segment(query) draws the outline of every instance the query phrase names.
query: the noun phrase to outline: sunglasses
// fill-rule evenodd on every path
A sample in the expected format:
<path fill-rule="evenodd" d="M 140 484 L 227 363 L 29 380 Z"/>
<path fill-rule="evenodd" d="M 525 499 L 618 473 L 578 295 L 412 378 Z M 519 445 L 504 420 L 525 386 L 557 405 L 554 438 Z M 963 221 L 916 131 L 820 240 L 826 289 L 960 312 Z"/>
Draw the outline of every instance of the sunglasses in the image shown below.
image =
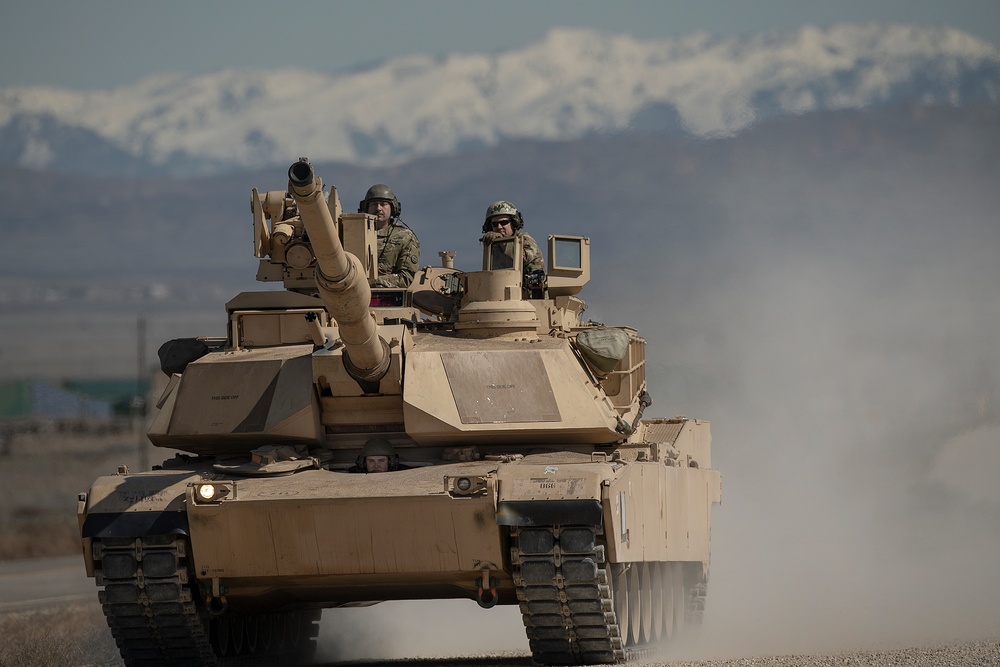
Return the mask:
<path fill-rule="evenodd" d="M 504 219 L 490 220 L 490 225 L 494 227 L 502 226 L 507 225 L 512 223 L 512 218 L 506 218 Z"/>

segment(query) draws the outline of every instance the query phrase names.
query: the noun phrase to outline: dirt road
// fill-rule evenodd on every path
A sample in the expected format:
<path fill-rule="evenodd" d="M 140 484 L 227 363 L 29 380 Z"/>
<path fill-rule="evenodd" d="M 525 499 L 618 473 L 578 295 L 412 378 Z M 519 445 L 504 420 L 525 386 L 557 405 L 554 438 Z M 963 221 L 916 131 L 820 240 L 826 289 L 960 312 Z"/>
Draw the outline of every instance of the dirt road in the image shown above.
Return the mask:
<path fill-rule="evenodd" d="M 324 615 L 317 666 L 329 667 L 360 664 L 417 667 L 532 667 L 515 608 L 500 610 L 475 628 L 461 602 L 388 603 L 363 610 L 327 611 Z M 879 650 L 846 650 L 841 653 L 813 655 L 714 657 L 711 645 L 698 648 L 698 660 L 668 656 L 635 663 L 648 667 L 993 667 L 1000 664 L 1000 637 L 987 641 Z M 93 616 L 95 631 L 104 633 L 94 582 L 86 577 L 81 557 L 72 557 L 0 562 L 0 617 L 50 611 L 65 606 Z M 92 649 L 114 656 L 113 642 L 108 634 L 105 640 L 92 644 Z M 395 644 L 392 656 L 375 649 L 376 641 L 384 651 L 387 644 Z M 122 664 L 114 658 L 98 658 L 101 665 Z M 335 646 L 345 643 L 352 644 L 351 650 L 341 653 Z M 378 659 L 366 661 L 363 657 L 369 647 Z M 58 616 L 41 613 L 39 619 Z M 474 649 L 478 642 L 483 650 Z"/>
<path fill-rule="evenodd" d="M 86 578 L 82 556 L 0 562 L 0 614 L 63 605 L 97 601 L 97 590 L 93 580 Z"/>

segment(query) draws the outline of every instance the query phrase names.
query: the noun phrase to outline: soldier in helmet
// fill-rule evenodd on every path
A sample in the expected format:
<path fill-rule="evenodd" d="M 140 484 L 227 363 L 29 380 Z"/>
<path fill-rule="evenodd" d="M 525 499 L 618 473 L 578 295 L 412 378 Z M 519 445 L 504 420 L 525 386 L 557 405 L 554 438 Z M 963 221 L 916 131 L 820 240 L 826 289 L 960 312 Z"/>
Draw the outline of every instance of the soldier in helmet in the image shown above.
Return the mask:
<path fill-rule="evenodd" d="M 369 281 L 372 287 L 391 287 L 406 288 L 410 285 L 419 266 L 419 242 L 415 234 L 400 218 L 401 205 L 389 186 L 384 184 L 375 184 L 369 188 L 364 199 L 360 202 L 359 212 L 376 216 L 378 278 Z"/>
<path fill-rule="evenodd" d="M 354 466 L 350 468 L 350 472 L 358 472 L 373 473 L 394 471 L 407 468 L 399 463 L 399 459 L 392 445 L 385 438 L 370 438 L 365 444 Z"/>
<path fill-rule="evenodd" d="M 523 253 L 523 271 L 526 277 L 525 286 L 526 292 L 529 288 L 532 281 L 527 279 L 535 276 L 544 275 L 544 259 L 540 248 L 535 240 L 523 230 L 523 218 L 519 210 L 509 201 L 502 200 L 493 203 L 487 209 L 482 229 L 483 233 L 482 242 L 502 237 L 517 236 L 522 239 Z M 510 243 L 504 251 L 509 257 L 513 251 Z"/>

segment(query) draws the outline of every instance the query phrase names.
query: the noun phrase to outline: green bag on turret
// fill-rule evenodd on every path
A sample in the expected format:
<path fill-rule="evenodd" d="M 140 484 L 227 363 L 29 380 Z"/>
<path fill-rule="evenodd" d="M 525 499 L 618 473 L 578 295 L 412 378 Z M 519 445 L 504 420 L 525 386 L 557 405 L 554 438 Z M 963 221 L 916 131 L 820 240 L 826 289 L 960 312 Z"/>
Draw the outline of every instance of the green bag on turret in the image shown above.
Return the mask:
<path fill-rule="evenodd" d="M 585 330 L 577 334 L 576 341 L 577 347 L 589 363 L 602 373 L 610 373 L 627 354 L 630 338 L 629 334 L 623 329 L 599 327 Z"/>

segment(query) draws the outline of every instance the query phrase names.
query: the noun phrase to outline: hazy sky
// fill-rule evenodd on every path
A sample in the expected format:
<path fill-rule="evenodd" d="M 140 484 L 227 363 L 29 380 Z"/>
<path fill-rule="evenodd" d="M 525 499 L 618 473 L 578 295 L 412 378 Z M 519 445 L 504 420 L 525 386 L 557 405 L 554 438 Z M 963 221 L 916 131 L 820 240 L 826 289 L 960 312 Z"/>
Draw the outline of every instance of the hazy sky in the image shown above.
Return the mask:
<path fill-rule="evenodd" d="M 402 55 L 506 51 L 537 41 L 553 26 L 581 26 L 653 40 L 698 31 L 724 36 L 809 25 L 826 26 L 837 23 L 888 22 L 954 26 L 1000 46 L 1000 0 L 642 0 L 606 2 L 591 0 L 374 0 L 277 2 L 262 0 L 172 0 L 168 2 L 141 0 L 23 0 L 6 2 L 0 17 L 0 86 L 49 85 L 83 90 L 117 87 L 155 73 L 203 73 L 230 68 L 246 69 L 296 67 L 332 72 Z"/>

